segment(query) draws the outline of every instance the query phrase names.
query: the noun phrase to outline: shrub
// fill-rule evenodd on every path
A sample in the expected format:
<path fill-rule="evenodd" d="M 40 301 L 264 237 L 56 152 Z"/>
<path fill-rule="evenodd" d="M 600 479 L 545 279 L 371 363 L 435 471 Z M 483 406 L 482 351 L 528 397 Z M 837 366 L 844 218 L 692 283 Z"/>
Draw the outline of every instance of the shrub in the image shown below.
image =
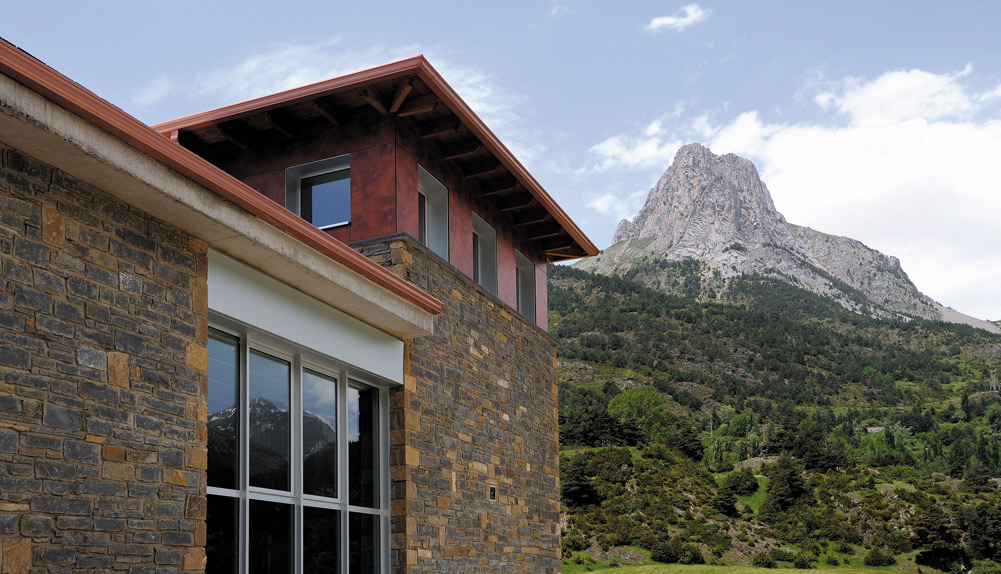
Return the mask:
<path fill-rule="evenodd" d="M 764 568 L 775 568 L 777 564 L 770 554 L 770 553 L 762 551 L 753 555 L 751 562 L 753 566 Z"/>
<path fill-rule="evenodd" d="M 651 559 L 657 562 L 664 563 L 675 563 L 679 561 L 682 551 L 682 546 L 679 539 L 674 539 L 664 540 L 656 544 L 651 553 Z"/>
<path fill-rule="evenodd" d="M 864 565 L 873 567 L 884 566 L 891 566 L 896 564 L 896 561 L 892 554 L 879 548 L 873 548 L 864 556 Z"/>
<path fill-rule="evenodd" d="M 786 550 L 776 547 L 770 549 L 769 553 L 772 559 L 776 561 L 783 561 L 792 562 L 796 556 L 794 554 Z"/>
<path fill-rule="evenodd" d="M 694 543 L 687 543 L 683 545 L 681 555 L 678 561 L 681 564 L 691 565 L 696 564 L 704 564 L 704 558 L 698 545 Z"/>
<path fill-rule="evenodd" d="M 794 567 L 798 569 L 808 569 L 812 567 L 811 564 L 815 561 L 815 557 L 809 553 L 804 552 L 799 554 L 794 558 L 793 563 Z"/>
<path fill-rule="evenodd" d="M 971 569 L 970 574 L 1001 574 L 1001 564 L 988 560 L 974 560 L 972 569 Z"/>
<path fill-rule="evenodd" d="M 836 555 L 831 554 L 827 554 L 825 558 L 825 563 L 829 565 L 836 566 L 840 565 L 840 562 Z"/>

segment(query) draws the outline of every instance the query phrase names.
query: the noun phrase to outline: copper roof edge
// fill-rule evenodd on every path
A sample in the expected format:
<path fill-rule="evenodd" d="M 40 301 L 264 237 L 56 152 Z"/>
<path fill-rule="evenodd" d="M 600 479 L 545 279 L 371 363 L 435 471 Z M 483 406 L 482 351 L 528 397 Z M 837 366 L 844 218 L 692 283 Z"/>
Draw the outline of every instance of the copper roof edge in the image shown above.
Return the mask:
<path fill-rule="evenodd" d="M 443 310 L 443 303 L 424 291 L 400 278 L 339 241 L 329 236 L 190 151 L 172 142 L 153 129 L 19 48 L 0 38 L 0 72 L 175 171 L 201 185 L 377 285 L 408 301 L 428 313 L 437 314 Z"/>

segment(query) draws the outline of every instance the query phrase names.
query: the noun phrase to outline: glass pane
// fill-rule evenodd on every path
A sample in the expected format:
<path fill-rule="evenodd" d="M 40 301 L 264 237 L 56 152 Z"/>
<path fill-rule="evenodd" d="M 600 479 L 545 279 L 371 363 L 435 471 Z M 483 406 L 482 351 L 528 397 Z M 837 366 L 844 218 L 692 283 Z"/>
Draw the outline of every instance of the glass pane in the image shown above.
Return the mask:
<path fill-rule="evenodd" d="M 340 568 L 338 548 L 340 539 L 340 512 L 328 509 L 311 507 L 303 507 L 303 574 L 320 573 L 336 574 L 340 572 Z"/>
<path fill-rule="evenodd" d="M 212 330 L 207 343 L 208 364 L 207 369 L 208 390 L 207 395 L 208 418 L 207 429 L 208 463 L 207 482 L 209 486 L 234 489 L 239 488 L 238 480 L 239 458 L 239 342 L 237 338 Z"/>
<path fill-rule="evenodd" d="M 378 507 L 379 501 L 378 492 L 378 451 L 377 447 L 378 427 L 378 403 L 379 393 L 378 389 L 364 385 L 352 380 L 347 392 L 348 408 L 349 472 L 349 503 L 353 505 L 372 507 Z"/>
<path fill-rule="evenodd" d="M 337 496 L 336 403 L 336 379 L 305 370 L 302 377 L 302 403 L 303 493 L 333 498 Z"/>
<path fill-rule="evenodd" d="M 428 245 L 427 238 L 427 212 L 426 197 L 424 193 L 418 192 L 418 222 L 419 242 L 424 245 Z"/>
<path fill-rule="evenodd" d="M 379 571 L 379 522 L 378 517 L 372 515 L 356 513 L 350 513 L 349 518 L 349 574 L 374 573 Z"/>
<path fill-rule="evenodd" d="M 236 574 L 239 565 L 238 554 L 239 545 L 238 540 L 238 519 L 239 499 L 219 496 L 209 495 L 207 499 L 206 538 L 206 553 L 207 557 L 206 574 Z"/>
<path fill-rule="evenodd" d="M 274 502 L 258 500 L 249 500 L 249 573 L 254 574 L 283 574 L 292 572 L 293 556 L 292 552 L 293 526 L 293 506 Z"/>
<path fill-rule="evenodd" d="M 250 485 L 288 491 L 290 487 L 290 367 L 289 363 L 252 350 L 250 356 L 249 388 L 250 410 L 249 422 L 250 472 Z"/>
<path fill-rule="evenodd" d="M 350 185 L 349 170 L 341 170 L 334 172 L 308 178 L 301 179 L 300 201 L 303 219 L 309 221 L 318 227 L 323 227 L 350 222 Z"/>

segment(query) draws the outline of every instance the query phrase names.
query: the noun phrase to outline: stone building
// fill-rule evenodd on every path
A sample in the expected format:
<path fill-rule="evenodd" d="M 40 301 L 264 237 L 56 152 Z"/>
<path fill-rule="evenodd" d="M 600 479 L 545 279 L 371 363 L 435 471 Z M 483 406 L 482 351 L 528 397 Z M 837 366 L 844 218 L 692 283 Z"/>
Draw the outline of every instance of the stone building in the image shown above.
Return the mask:
<path fill-rule="evenodd" d="M 546 263 L 595 254 L 597 249 L 424 59 L 418 57 L 149 128 L 7 43 L 0 45 L 0 572 L 559 572 L 555 342 L 547 335 Z"/>

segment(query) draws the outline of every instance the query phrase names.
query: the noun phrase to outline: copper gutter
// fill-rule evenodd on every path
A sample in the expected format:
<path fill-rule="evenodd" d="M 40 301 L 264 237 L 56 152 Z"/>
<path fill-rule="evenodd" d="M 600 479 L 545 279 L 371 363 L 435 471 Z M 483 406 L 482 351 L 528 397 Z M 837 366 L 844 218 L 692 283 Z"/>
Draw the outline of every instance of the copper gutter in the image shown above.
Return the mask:
<path fill-rule="evenodd" d="M 85 88 L 4 40 L 0 38 L 0 73 L 4 74 L 152 158 L 284 232 L 375 284 L 401 297 L 428 313 L 437 314 L 443 310 L 442 302 L 369 260 L 343 243 L 329 236 L 198 156 L 181 147 Z"/>
<path fill-rule="evenodd" d="M 421 54 L 414 57 L 278 93 L 154 125 L 152 128 L 169 137 L 174 130 L 191 130 L 306 100 L 315 99 L 326 95 L 364 87 L 374 83 L 414 74 L 422 80 L 432 91 L 501 163 L 539 202 L 581 247 L 588 256 L 598 255 L 599 250 L 498 138 L 445 81 L 441 76 Z"/>

